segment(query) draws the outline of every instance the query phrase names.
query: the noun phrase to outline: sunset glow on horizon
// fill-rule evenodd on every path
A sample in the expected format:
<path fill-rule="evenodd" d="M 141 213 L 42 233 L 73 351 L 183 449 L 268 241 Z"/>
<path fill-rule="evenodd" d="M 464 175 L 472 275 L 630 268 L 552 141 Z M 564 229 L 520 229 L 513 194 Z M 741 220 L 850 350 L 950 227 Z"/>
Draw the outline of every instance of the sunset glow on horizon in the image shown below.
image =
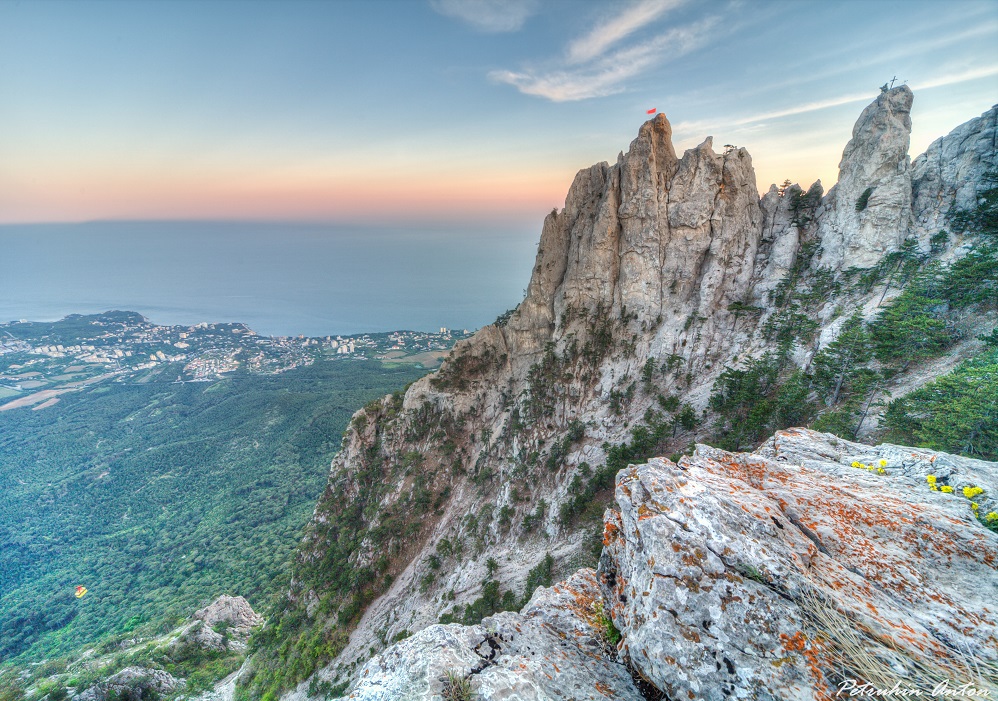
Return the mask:
<path fill-rule="evenodd" d="M 26 189 L 21 193 L 9 190 L 5 195 L 11 202 L 4 211 L 9 222 L 67 222 L 112 219 L 196 219 L 346 221 L 373 223 L 494 220 L 531 218 L 538 221 L 553 208 L 562 208 L 568 185 L 559 173 L 532 172 L 521 174 L 466 173 L 418 179 L 417 175 L 386 177 L 371 173 L 342 175 L 336 172 L 315 176 L 301 174 L 281 175 L 268 179 L 248 173 L 219 178 L 204 176 L 173 177 L 172 173 L 152 173 L 140 177 L 111 173 L 95 181 L 79 180 L 71 172 L 62 179 L 47 178 L 45 191 Z"/>
<path fill-rule="evenodd" d="M 554 207 L 560 208 L 576 171 L 625 151 L 652 106 L 669 116 L 679 153 L 713 135 L 715 152 L 727 143 L 746 147 L 753 158 L 760 192 L 788 178 L 805 186 L 820 178 L 826 190 L 835 182 L 839 157 L 860 112 L 892 77 L 909 82 L 915 93 L 911 155 L 998 101 L 998 3 L 988 2 L 797 3 L 791 17 L 783 3 L 629 1 L 617 3 L 433 0 L 429 2 L 246 3 L 0 2 L 0 223 L 65 222 L 105 219 L 270 219 L 372 222 L 489 222 L 539 220 Z M 476 2 L 495 11 L 475 14 Z"/>

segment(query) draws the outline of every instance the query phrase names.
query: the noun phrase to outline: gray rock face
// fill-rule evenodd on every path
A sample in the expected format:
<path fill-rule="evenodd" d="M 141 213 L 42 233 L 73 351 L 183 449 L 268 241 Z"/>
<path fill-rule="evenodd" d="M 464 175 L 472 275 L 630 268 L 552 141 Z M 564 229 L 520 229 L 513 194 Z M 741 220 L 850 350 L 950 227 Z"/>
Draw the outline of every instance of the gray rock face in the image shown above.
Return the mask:
<path fill-rule="evenodd" d="M 836 269 L 872 267 L 887 251 L 897 250 L 907 233 L 911 218 L 912 185 L 908 151 L 911 127 L 910 111 L 914 95 L 907 86 L 903 85 L 883 93 L 863 111 L 853 130 L 853 137 L 846 146 L 839 167 L 839 178 L 823 204 L 826 210 L 818 229 L 823 248 L 822 265 Z M 865 207 L 861 205 L 861 197 L 866 199 Z"/>
<path fill-rule="evenodd" d="M 263 618 L 255 612 L 243 596 L 234 596 L 222 595 L 206 607 L 195 612 L 192 618 L 203 621 L 207 626 L 214 626 L 222 624 L 235 629 L 250 629 L 263 623 Z"/>
<path fill-rule="evenodd" d="M 604 189 L 597 197 L 587 189 L 571 188 L 566 201 L 566 214 L 592 209 L 591 216 L 566 217 L 568 266 L 559 287 L 549 299 L 555 319 L 565 319 L 569 310 L 592 310 L 601 305 L 617 316 L 624 309 L 646 319 L 663 318 L 662 325 L 652 341 L 652 346 L 680 347 L 690 316 L 702 316 L 711 327 L 702 332 L 713 335 L 714 312 L 744 298 L 749 288 L 762 220 L 751 157 L 741 148 L 722 155 L 713 152 L 710 138 L 677 161 L 669 138 L 672 130 L 664 114 L 645 125 L 615 166 L 607 170 Z M 570 321 L 554 340 L 578 330 Z M 544 250 L 544 257 L 564 253 Z M 543 269 L 550 267 L 539 254 Z"/>
<path fill-rule="evenodd" d="M 757 277 L 753 286 L 753 301 L 760 306 L 766 303 L 768 294 L 790 270 L 796 260 L 800 241 L 801 229 L 792 223 L 793 217 L 790 207 L 791 201 L 800 195 L 801 190 L 799 186 L 794 186 L 783 193 L 778 190 L 775 184 L 760 200 L 760 207 L 762 214 L 762 227 L 755 265 Z"/>
<path fill-rule="evenodd" d="M 481 451 L 481 465 L 469 461 L 468 469 L 494 471 L 505 484 L 489 512 L 512 507 L 514 456 L 527 445 L 514 440 L 501 442 L 498 450 L 488 449 L 481 440 L 482 430 L 496 438 L 510 431 L 510 397 L 520 398 L 529 390 L 531 369 L 551 343 L 560 353 L 576 339 L 581 348 L 592 335 L 596 317 L 612 327 L 616 343 L 631 342 L 641 357 L 625 358 L 613 353 L 587 374 L 565 372 L 566 393 L 573 398 L 560 406 L 547 424 L 531 427 L 540 434 L 579 417 L 599 426 L 585 457 L 580 454 L 571 461 L 600 464 L 602 441 L 618 441 L 626 432 L 626 423 L 609 410 L 606 399 L 617 378 L 638 372 L 635 366 L 650 354 L 682 356 L 687 372 L 701 371 L 738 340 L 731 335 L 734 319 L 727 307 L 749 298 L 762 219 L 751 156 L 742 148 L 715 154 L 710 138 L 677 159 L 667 118 L 661 114 L 641 127 L 638 136 L 614 165 L 598 164 L 577 173 L 563 209 L 547 216 L 526 297 L 504 327 L 489 326 L 456 347 L 437 375 L 415 382 L 406 393 L 402 408 L 414 416 L 427 406 L 458 416 L 474 416 L 474 430 L 463 442 L 470 455 Z M 375 640 L 372 628 L 419 629 L 438 617 L 415 590 L 418 583 L 415 567 L 400 573 L 390 591 L 360 624 L 366 633 L 353 636 L 343 659 L 362 660 Z M 363 463 L 365 449 L 376 442 L 395 456 L 414 449 L 427 456 L 427 464 L 453 462 L 453 458 L 434 457 L 431 445 L 406 446 L 404 435 L 411 430 L 404 420 L 388 432 L 371 422 L 346 445 L 334 464 L 334 473 Z M 459 528 L 460 519 L 481 509 L 466 484 L 452 486 L 453 495 L 437 539 Z M 527 565 L 514 568 L 513 581 L 520 580 L 547 551 L 570 551 L 578 545 L 568 542 L 530 546 L 527 555 L 513 542 L 502 557 Z M 472 594 L 482 579 L 481 564 L 469 563 L 449 579 L 446 587 Z M 433 381 L 458 371 L 460 364 L 477 367 L 462 391 L 442 390 Z M 306 562 L 319 558 L 308 541 L 301 559 Z M 554 530 L 554 509 L 544 524 Z M 351 495 L 364 487 L 351 484 Z M 489 529 L 498 534 L 498 524 L 489 524 Z M 323 518 L 321 504 L 315 519 Z"/>
<path fill-rule="evenodd" d="M 73 697 L 74 701 L 135 701 L 165 697 L 183 692 L 187 686 L 187 680 L 175 677 L 163 669 L 140 667 L 133 664 L 110 674 L 127 660 L 144 659 L 144 664 L 163 665 L 172 670 L 168 664 L 206 658 L 204 652 L 244 653 L 252 630 L 264 621 L 244 598 L 223 595 L 204 608 L 195 612 L 187 622 L 170 632 L 152 639 L 136 638 L 122 643 L 114 655 L 97 657 L 90 651 L 71 664 L 66 673 L 67 678 L 95 671 L 102 673 L 101 680 Z M 214 689 L 198 696 L 199 701 L 232 701 L 240 670 L 219 681 Z"/>
<path fill-rule="evenodd" d="M 618 473 L 616 493 L 619 512 L 608 512 L 600 571 L 608 607 L 623 636 L 622 651 L 640 673 L 671 698 L 723 699 L 727 698 L 824 699 L 842 679 L 876 676 L 876 686 L 892 687 L 891 680 L 931 687 L 944 677 L 993 689 L 973 672 L 973 656 L 982 670 L 998 661 L 998 537 L 978 523 L 959 486 L 972 483 L 985 489 L 980 509 L 994 509 L 998 464 L 894 446 L 869 447 L 800 428 L 778 433 L 754 454 L 734 454 L 703 446 L 677 465 L 660 458 Z M 954 494 L 931 490 L 926 475 L 955 487 Z"/>
<path fill-rule="evenodd" d="M 624 666 L 614 661 L 617 653 L 608 643 L 598 616 L 602 600 L 593 570 L 585 569 L 552 588 L 538 588 L 521 613 L 499 613 L 474 626 L 433 625 L 394 645 L 372 659 L 359 674 L 359 682 L 348 698 L 358 701 L 426 701 L 442 699 L 449 675 L 468 680 L 479 701 L 553 701 L 557 699 L 583 701 L 613 699 L 636 701 L 643 700 Z"/>
<path fill-rule="evenodd" d="M 762 221 L 752 159 L 743 148 L 717 155 L 710 138 L 678 159 L 671 141 L 672 128 L 663 113 L 641 126 L 637 137 L 613 167 L 602 162 L 578 173 L 567 195 L 564 210 L 551 213 L 545 220 L 527 295 L 498 338 L 488 329 L 465 347 L 486 346 L 508 353 L 514 374 L 520 381 L 549 340 L 558 342 L 585 325 L 570 319 L 599 307 L 616 316 L 625 309 L 644 318 L 665 318 L 653 345 L 679 347 L 692 315 L 708 319 L 709 329 L 701 333 L 720 334 L 712 322 L 716 311 L 745 298 L 751 281 Z M 427 384 L 416 384 L 406 397 L 406 407 L 416 407 L 433 394 Z"/>
<path fill-rule="evenodd" d="M 936 140 L 912 163 L 913 215 L 923 248 L 930 236 L 948 228 L 945 218 L 952 208 L 967 209 L 974 207 L 986 173 L 998 170 L 998 104 L 980 116 L 960 126 L 949 134 Z"/>

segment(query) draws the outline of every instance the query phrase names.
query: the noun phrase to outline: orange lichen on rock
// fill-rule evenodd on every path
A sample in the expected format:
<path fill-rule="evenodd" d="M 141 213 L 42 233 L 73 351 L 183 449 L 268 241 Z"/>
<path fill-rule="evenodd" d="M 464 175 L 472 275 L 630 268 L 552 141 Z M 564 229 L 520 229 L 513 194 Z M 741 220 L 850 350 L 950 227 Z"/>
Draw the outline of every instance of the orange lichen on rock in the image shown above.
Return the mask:
<path fill-rule="evenodd" d="M 780 638 L 784 649 L 789 652 L 801 652 L 806 648 L 808 640 L 806 635 L 801 631 L 797 631 L 792 637 L 781 633 Z"/>
<path fill-rule="evenodd" d="M 619 535 L 619 529 L 614 522 L 608 520 L 604 525 L 603 544 L 605 546 L 609 546 Z"/>
<path fill-rule="evenodd" d="M 832 698 L 823 677 L 818 639 L 801 599 L 806 592 L 816 592 L 838 614 L 917 659 L 946 660 L 953 654 L 944 641 L 959 640 L 971 649 L 998 650 L 998 611 L 981 603 L 998 590 L 994 562 L 998 548 L 966 514 L 956 518 L 939 497 L 892 474 L 887 478 L 849 467 L 855 460 L 898 469 L 903 458 L 871 456 L 872 448 L 825 437 L 806 430 L 794 430 L 753 454 L 734 454 L 701 445 L 680 471 L 659 460 L 629 468 L 630 498 L 619 498 L 614 518 L 622 531 L 605 552 L 614 569 L 614 619 L 632 650 L 654 633 L 659 660 L 635 656 L 637 667 L 660 687 L 680 692 L 695 683 L 699 694 L 720 692 L 728 673 L 723 665 L 692 680 L 660 659 L 705 659 L 712 655 L 710 640 L 734 640 L 739 653 L 726 646 L 735 670 L 742 664 L 762 675 L 754 680 L 775 697 L 798 698 L 800 680 L 807 679 L 808 699 Z M 622 586 L 621 581 L 645 582 L 651 574 L 656 585 L 644 591 Z M 760 673 L 758 659 L 779 660 Z"/>

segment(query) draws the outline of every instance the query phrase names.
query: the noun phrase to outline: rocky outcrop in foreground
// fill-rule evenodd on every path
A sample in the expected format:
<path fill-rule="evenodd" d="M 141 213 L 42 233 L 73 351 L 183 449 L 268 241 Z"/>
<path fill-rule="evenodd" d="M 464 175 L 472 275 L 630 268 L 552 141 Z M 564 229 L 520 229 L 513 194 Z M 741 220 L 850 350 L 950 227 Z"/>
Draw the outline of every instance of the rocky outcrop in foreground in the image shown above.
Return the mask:
<path fill-rule="evenodd" d="M 603 552 L 598 573 L 583 569 L 555 587 L 538 589 L 522 612 L 497 614 L 476 626 L 432 626 L 375 656 L 362 671 L 350 700 L 438 699 L 455 680 L 464 680 L 480 699 L 605 699 L 661 698 L 645 684 L 640 691 L 631 678 L 648 682 L 668 699 L 829 699 L 847 679 L 889 689 L 896 684 L 928 694 L 940 684 L 998 691 L 998 536 L 980 522 L 998 508 L 998 464 L 894 445 L 871 447 L 800 428 L 780 432 L 753 453 L 730 453 L 703 446 L 677 464 L 660 458 L 617 474 L 616 510 L 607 511 Z M 620 643 L 612 648 L 614 628 L 607 625 L 604 610 L 620 633 Z"/>
<path fill-rule="evenodd" d="M 369 701 L 411 701 L 447 697 L 447 690 L 468 679 L 474 679 L 470 685 L 481 699 L 571 699 L 586 701 L 610 698 L 631 701 L 643 699 L 624 665 L 616 662 L 616 651 L 610 644 L 596 571 L 584 568 L 553 588 L 539 588 L 520 613 L 504 612 L 483 620 L 479 626 L 433 625 L 392 647 L 372 660 L 360 674 L 360 688 L 348 698 Z"/>

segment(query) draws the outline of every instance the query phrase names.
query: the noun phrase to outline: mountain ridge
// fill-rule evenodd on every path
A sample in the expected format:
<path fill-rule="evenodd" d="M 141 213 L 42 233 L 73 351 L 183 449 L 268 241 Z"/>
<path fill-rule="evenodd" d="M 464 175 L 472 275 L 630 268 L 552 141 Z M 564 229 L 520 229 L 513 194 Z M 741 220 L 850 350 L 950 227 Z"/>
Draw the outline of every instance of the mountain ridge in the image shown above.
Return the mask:
<path fill-rule="evenodd" d="M 994 327 L 994 257 L 971 232 L 950 225 L 953 215 L 975 204 L 998 161 L 993 147 L 998 106 L 937 141 L 911 165 L 907 155 L 912 91 L 904 85 L 884 92 L 861 114 L 840 166 L 840 180 L 826 196 L 817 182 L 806 191 L 793 184 L 758 195 L 750 154 L 742 147 L 715 154 L 710 137 L 679 158 L 671 144 L 671 128 L 664 114 L 649 120 L 613 166 L 603 162 L 578 172 L 562 209 L 546 216 L 526 296 L 514 313 L 459 343 L 437 373 L 355 414 L 298 555 L 291 590 L 258 640 L 252 670 L 243 678 L 244 693 L 275 697 L 292 687 L 294 699 L 348 689 L 371 652 L 441 619 L 472 623 L 483 614 L 516 607 L 522 587 L 550 582 L 590 561 L 602 544 L 593 537 L 618 469 L 651 455 L 678 454 L 695 439 L 710 437 L 728 449 L 753 446 L 776 428 L 812 422 L 863 436 L 880 409 L 873 405 L 896 387 L 925 385 L 919 364 L 944 356 L 955 364 L 986 347 L 975 335 Z M 947 311 L 932 312 L 930 270 L 947 271 Z M 905 324 L 925 316 L 932 322 L 924 344 L 905 346 Z M 968 265 L 983 265 L 985 298 L 967 291 Z"/>

